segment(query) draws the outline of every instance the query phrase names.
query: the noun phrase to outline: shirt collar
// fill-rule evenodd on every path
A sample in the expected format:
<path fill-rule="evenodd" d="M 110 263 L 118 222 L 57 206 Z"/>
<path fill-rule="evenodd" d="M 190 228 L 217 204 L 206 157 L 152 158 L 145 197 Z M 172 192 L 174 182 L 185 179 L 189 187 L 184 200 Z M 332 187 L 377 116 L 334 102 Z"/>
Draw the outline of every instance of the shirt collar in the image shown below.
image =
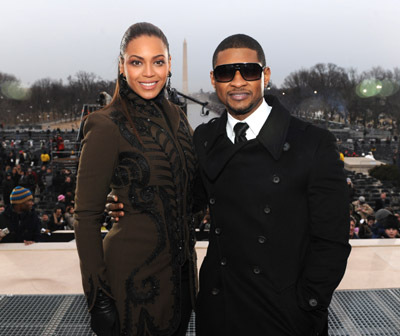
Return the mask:
<path fill-rule="evenodd" d="M 251 114 L 245 119 L 241 121 L 234 118 L 228 113 L 226 127 L 226 133 L 229 139 L 234 142 L 235 135 L 233 129 L 237 122 L 245 122 L 249 125 L 249 129 L 246 132 L 246 138 L 249 140 L 253 139 L 257 137 L 262 127 L 265 123 L 271 111 L 271 107 L 267 105 L 267 104 L 263 98 L 261 105 Z"/>

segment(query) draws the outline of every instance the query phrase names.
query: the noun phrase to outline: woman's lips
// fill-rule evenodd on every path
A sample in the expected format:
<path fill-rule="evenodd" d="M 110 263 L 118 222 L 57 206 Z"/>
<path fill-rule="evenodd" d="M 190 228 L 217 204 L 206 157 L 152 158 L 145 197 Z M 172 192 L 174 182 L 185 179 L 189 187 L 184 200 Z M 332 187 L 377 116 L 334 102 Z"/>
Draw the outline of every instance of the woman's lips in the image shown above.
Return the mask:
<path fill-rule="evenodd" d="M 155 88 L 157 84 L 157 81 L 152 81 L 154 82 L 139 82 L 140 86 L 144 89 L 147 90 L 151 90 Z"/>

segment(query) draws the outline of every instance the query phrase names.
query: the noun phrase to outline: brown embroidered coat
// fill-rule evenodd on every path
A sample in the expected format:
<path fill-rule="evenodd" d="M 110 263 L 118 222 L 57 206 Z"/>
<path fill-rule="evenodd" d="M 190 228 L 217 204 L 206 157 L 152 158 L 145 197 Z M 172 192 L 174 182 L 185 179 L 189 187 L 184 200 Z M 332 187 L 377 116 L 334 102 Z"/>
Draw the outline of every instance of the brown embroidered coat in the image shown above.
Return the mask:
<path fill-rule="evenodd" d="M 115 299 L 121 324 L 122 335 L 170 335 L 178 327 L 180 320 L 180 270 L 185 261 L 189 260 L 191 274 L 192 302 L 194 301 L 196 276 L 194 244 L 194 231 L 192 219 L 192 190 L 196 164 L 192 141 L 192 131 L 183 112 L 163 97 L 155 101 L 145 101 L 129 90 L 125 93 L 129 100 L 128 107 L 139 137 L 134 133 L 122 112 L 111 107 L 89 115 L 85 124 L 83 144 L 78 173 L 76 195 L 76 219 L 75 226 L 77 247 L 80 259 L 84 291 L 91 309 L 99 288 Z M 110 190 L 124 203 L 125 216 L 120 218 L 102 241 L 100 229 L 107 195 Z"/>

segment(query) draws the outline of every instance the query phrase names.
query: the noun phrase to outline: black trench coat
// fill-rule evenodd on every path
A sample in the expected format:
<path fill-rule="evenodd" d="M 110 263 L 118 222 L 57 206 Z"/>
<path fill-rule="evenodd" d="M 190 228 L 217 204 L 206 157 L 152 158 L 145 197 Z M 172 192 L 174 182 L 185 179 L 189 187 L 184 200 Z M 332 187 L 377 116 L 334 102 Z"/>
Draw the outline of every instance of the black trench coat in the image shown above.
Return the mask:
<path fill-rule="evenodd" d="M 226 135 L 226 113 L 219 118 L 197 128 L 194 135 L 194 142 L 199 161 L 203 185 L 210 208 L 212 222 L 208 250 L 200 271 L 200 291 L 198 296 L 196 313 L 197 335 L 270 335 L 275 336 L 318 335 L 327 324 L 327 311 L 333 292 L 341 280 L 344 273 L 350 249 L 348 242 L 348 194 L 342 162 L 339 157 L 334 136 L 329 132 L 295 118 L 274 97 L 266 97 L 267 103 L 272 106 L 271 113 L 256 139 L 233 145 Z"/>

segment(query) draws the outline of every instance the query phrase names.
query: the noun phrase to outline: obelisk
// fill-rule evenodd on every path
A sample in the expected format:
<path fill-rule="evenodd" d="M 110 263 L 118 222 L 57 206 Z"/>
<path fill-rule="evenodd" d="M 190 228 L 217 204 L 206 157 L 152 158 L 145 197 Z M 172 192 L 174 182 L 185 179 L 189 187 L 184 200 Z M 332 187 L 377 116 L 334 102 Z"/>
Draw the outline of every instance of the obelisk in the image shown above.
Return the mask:
<path fill-rule="evenodd" d="M 184 39 L 183 46 L 183 76 L 182 87 L 183 93 L 187 95 L 189 93 L 188 86 L 188 74 L 187 55 L 187 44 L 186 39 Z"/>

